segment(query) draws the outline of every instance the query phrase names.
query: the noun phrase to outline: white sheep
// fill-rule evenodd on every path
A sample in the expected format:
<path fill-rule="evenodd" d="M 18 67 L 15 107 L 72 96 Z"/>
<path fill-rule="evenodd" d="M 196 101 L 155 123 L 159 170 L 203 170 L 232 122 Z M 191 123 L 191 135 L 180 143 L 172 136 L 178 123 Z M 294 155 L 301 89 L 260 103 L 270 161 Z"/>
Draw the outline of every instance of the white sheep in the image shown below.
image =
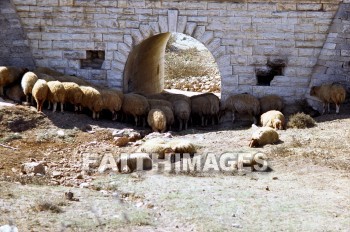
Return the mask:
<path fill-rule="evenodd" d="M 92 118 L 95 119 L 99 119 L 99 114 L 103 107 L 103 102 L 101 94 L 97 89 L 89 86 L 80 86 L 81 91 L 82 89 L 83 94 L 82 101 L 81 103 L 82 107 L 86 107 L 90 109 L 93 113 Z"/>
<path fill-rule="evenodd" d="M 227 98 L 221 107 L 221 110 L 228 111 L 232 112 L 232 120 L 234 123 L 235 119 L 235 115 L 236 113 L 249 115 L 254 120 L 254 124 L 257 124 L 257 118 L 260 113 L 260 104 L 258 99 L 252 95 L 248 94 L 244 93 L 246 94 L 242 94 L 232 95 Z"/>
<path fill-rule="evenodd" d="M 154 109 L 158 109 L 162 111 L 166 117 L 166 125 L 168 130 L 171 130 L 171 128 L 173 124 L 175 119 L 174 120 L 174 115 L 173 111 L 170 107 L 163 105 L 165 106 L 158 106 Z"/>
<path fill-rule="evenodd" d="M 34 85 L 38 79 L 37 75 L 35 73 L 31 72 L 26 72 L 23 76 L 21 82 L 21 86 L 23 91 L 26 96 L 26 102 L 29 103 L 29 96 L 31 96 L 31 104 L 33 104 L 32 90 Z"/>
<path fill-rule="evenodd" d="M 269 127 L 273 128 L 277 130 L 284 130 L 285 128 L 285 118 L 283 114 L 279 111 L 274 110 L 270 110 L 261 115 L 260 120 L 261 126 L 265 127 Z"/>
<path fill-rule="evenodd" d="M 73 105 L 76 112 L 77 111 L 78 111 L 81 106 L 83 95 L 83 93 L 79 85 L 73 82 L 62 82 L 62 84 L 65 90 L 65 103 L 67 103 L 67 102 Z"/>
<path fill-rule="evenodd" d="M 126 115 L 130 115 L 134 116 L 135 124 L 137 127 L 140 116 L 143 120 L 143 126 L 145 126 L 145 118 L 148 114 L 150 108 L 149 104 L 147 100 L 144 96 L 138 94 L 132 93 L 127 93 L 129 94 L 124 94 L 124 100 L 122 106 L 122 110 Z"/>
<path fill-rule="evenodd" d="M 274 144 L 278 142 L 279 140 L 279 136 L 277 132 L 273 128 L 269 127 L 258 127 L 253 124 L 252 127 L 253 132 L 252 135 L 251 141 L 249 145 L 251 147 L 256 147 L 263 146 L 267 144 Z"/>
<path fill-rule="evenodd" d="M 259 99 L 260 105 L 260 113 L 262 114 L 268 111 L 273 110 L 282 111 L 284 104 L 283 100 L 280 96 L 276 95 L 267 95 L 265 96 L 264 96 Z"/>
<path fill-rule="evenodd" d="M 65 100 L 65 89 L 63 85 L 60 81 L 49 81 L 47 83 L 49 90 L 47 97 L 47 99 L 49 103 L 49 108 L 47 109 L 50 109 L 50 103 L 54 104 L 53 105 L 53 112 L 55 112 L 57 108 L 57 103 L 60 103 L 61 107 L 61 112 L 65 111 L 64 110 L 63 107 Z"/>
<path fill-rule="evenodd" d="M 336 106 L 336 114 L 338 114 L 340 109 L 340 105 L 345 101 L 346 95 L 346 91 L 345 89 L 342 85 L 335 83 L 331 84 L 324 84 L 320 86 L 314 86 L 311 88 L 310 95 L 319 98 L 323 103 L 323 110 L 322 114 L 324 114 L 326 110 L 326 106 L 328 109 L 328 114 L 330 111 L 330 103 L 334 103 Z"/>
<path fill-rule="evenodd" d="M 10 66 L 0 66 L 0 96 L 3 96 L 4 94 L 4 90 L 3 88 L 8 85 L 20 80 L 24 74 L 29 70 L 25 68 L 14 67 Z"/>
<path fill-rule="evenodd" d="M 158 109 L 151 109 L 148 114 L 147 120 L 148 124 L 152 129 L 155 133 L 156 132 L 164 133 L 166 129 L 167 125 L 166 117 L 162 110 Z"/>
<path fill-rule="evenodd" d="M 36 83 L 34 85 L 32 91 L 32 95 L 34 98 L 37 104 L 37 111 L 42 112 L 42 108 L 43 104 L 47 98 L 48 93 L 49 89 L 46 81 L 41 79 L 38 79 Z"/>

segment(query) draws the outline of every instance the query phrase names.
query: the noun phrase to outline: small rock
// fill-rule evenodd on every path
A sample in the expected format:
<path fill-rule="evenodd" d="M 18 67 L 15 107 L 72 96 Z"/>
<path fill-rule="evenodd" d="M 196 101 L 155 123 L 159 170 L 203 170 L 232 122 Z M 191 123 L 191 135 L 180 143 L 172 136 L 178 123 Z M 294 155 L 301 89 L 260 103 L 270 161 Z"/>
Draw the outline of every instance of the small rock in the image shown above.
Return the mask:
<path fill-rule="evenodd" d="M 91 185 L 88 183 L 82 183 L 78 186 L 81 188 L 87 188 Z"/>
<path fill-rule="evenodd" d="M 41 163 L 35 162 L 29 162 L 31 163 L 26 163 L 22 164 L 21 169 L 22 173 L 27 174 L 34 173 L 32 174 L 37 174 L 37 173 L 45 175 L 45 168 Z"/>
<path fill-rule="evenodd" d="M 231 225 L 233 226 L 231 227 L 238 228 L 242 228 L 242 226 L 240 224 L 236 223 Z"/>
<path fill-rule="evenodd" d="M 79 174 L 74 178 L 79 179 L 83 179 L 83 175 L 81 174 Z"/>
<path fill-rule="evenodd" d="M 268 191 L 270 191 L 269 187 L 268 185 L 265 189 Z"/>
<path fill-rule="evenodd" d="M 70 192 L 65 192 L 65 198 L 68 200 L 72 200 L 74 195 L 73 193 L 69 191 Z"/>
<path fill-rule="evenodd" d="M 122 137 L 116 137 L 114 138 L 116 146 L 122 147 L 127 145 L 129 141 L 130 140 L 126 137 L 124 136 Z"/>
<path fill-rule="evenodd" d="M 52 177 L 57 178 L 62 176 L 62 172 L 57 171 L 53 171 L 52 173 Z"/>
<path fill-rule="evenodd" d="M 274 177 L 271 179 L 275 180 L 278 180 L 278 177 Z"/>
<path fill-rule="evenodd" d="M 140 133 L 134 132 L 133 132 L 129 134 L 129 141 L 132 142 L 136 142 L 136 141 L 141 139 L 142 138 Z"/>
<path fill-rule="evenodd" d="M 65 136 L 65 132 L 62 130 L 58 130 L 57 133 L 58 136 L 62 138 L 63 137 Z"/>

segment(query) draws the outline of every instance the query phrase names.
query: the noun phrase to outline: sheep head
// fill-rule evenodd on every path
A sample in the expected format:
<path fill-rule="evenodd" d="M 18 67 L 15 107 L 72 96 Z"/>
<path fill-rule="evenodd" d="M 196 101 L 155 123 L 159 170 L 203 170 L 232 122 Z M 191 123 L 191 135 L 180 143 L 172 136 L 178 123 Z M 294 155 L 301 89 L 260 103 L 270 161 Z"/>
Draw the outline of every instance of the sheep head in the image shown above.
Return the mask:
<path fill-rule="evenodd" d="M 257 139 L 252 139 L 249 145 L 249 147 L 259 147 L 259 140 Z"/>

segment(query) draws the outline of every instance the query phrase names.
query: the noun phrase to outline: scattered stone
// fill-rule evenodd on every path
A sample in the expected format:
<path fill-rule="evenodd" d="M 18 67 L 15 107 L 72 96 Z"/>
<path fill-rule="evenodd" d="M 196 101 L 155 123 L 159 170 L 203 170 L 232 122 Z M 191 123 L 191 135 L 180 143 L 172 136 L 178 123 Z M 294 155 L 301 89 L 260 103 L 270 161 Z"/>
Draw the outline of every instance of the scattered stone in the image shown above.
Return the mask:
<path fill-rule="evenodd" d="M 81 188 L 87 188 L 91 185 L 90 184 L 85 182 L 83 183 L 82 183 L 78 186 Z"/>
<path fill-rule="evenodd" d="M 63 130 L 59 130 L 58 129 L 57 134 L 60 138 L 63 138 L 65 136 L 65 132 Z"/>
<path fill-rule="evenodd" d="M 53 171 L 52 173 L 52 177 L 55 178 L 63 177 L 62 176 L 62 172 L 57 171 Z"/>
<path fill-rule="evenodd" d="M 136 141 L 141 139 L 142 138 L 140 133 L 136 132 L 133 132 L 129 134 L 129 142 L 136 142 Z"/>
<path fill-rule="evenodd" d="M 114 132 L 113 130 L 112 136 L 115 137 L 123 137 L 124 135 L 125 130 L 115 130 Z"/>
<path fill-rule="evenodd" d="M 242 228 L 242 226 L 240 224 L 236 223 L 232 224 L 232 227 L 237 228 Z"/>
<path fill-rule="evenodd" d="M 70 192 L 65 192 L 65 198 L 68 200 L 72 200 L 74 195 L 73 193 L 69 191 Z"/>
<path fill-rule="evenodd" d="M 45 168 L 41 163 L 35 162 L 29 162 L 31 163 L 26 163 L 22 164 L 21 168 L 21 172 L 24 174 L 29 174 L 31 173 L 36 174 L 40 174 L 45 175 Z"/>
<path fill-rule="evenodd" d="M 269 187 L 268 185 L 265 189 L 265 190 L 270 191 Z"/>
<path fill-rule="evenodd" d="M 274 177 L 271 179 L 275 180 L 278 180 L 278 177 Z"/>

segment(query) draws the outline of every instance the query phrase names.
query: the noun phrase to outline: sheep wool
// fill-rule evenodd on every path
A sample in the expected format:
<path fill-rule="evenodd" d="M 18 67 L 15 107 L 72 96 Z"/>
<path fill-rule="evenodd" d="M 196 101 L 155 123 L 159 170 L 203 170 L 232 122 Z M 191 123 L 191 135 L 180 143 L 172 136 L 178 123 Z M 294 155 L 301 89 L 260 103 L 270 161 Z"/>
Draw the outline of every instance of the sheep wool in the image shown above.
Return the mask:
<path fill-rule="evenodd" d="M 97 89 L 89 86 L 80 86 L 80 88 L 82 91 L 83 92 L 82 103 L 81 102 L 82 107 L 86 107 L 92 111 L 93 113 L 92 117 L 94 118 L 92 119 L 99 119 L 99 114 L 103 107 L 103 102 L 101 94 Z"/>
<path fill-rule="evenodd" d="M 102 90 L 100 91 L 102 98 L 103 104 L 102 108 L 105 109 L 109 110 L 112 114 L 112 120 L 116 120 L 117 118 L 117 112 L 121 109 L 122 103 L 122 99 L 119 98 L 120 94 L 112 90 Z"/>
<path fill-rule="evenodd" d="M 151 109 L 148 114 L 147 121 L 149 125 L 152 129 L 155 132 L 159 132 L 163 133 L 165 132 L 167 123 L 165 114 L 161 110 L 157 109 Z"/>
<path fill-rule="evenodd" d="M 257 124 L 257 120 L 256 118 L 260 113 L 260 104 L 258 99 L 252 95 L 248 94 L 236 94 L 238 95 L 233 95 L 228 97 L 224 103 L 222 107 L 225 111 L 230 111 L 232 114 L 232 120 L 234 123 L 235 117 L 235 113 L 242 114 L 246 114 L 250 116 L 254 120 L 254 124 Z"/>
<path fill-rule="evenodd" d="M 150 108 L 149 104 L 147 100 L 144 96 L 137 94 L 133 93 L 129 93 L 124 95 L 124 100 L 122 106 L 122 110 L 125 114 L 134 116 L 135 123 L 136 127 L 138 124 L 139 118 L 146 116 L 147 116 Z M 145 121 L 143 123 L 145 126 Z"/>
<path fill-rule="evenodd" d="M 75 106 L 75 111 L 78 111 L 79 107 L 80 106 L 82 101 L 83 93 L 78 84 L 77 84 L 73 82 L 62 82 L 62 84 L 65 90 L 65 103 L 67 103 L 67 102 Z"/>
<path fill-rule="evenodd" d="M 284 109 L 284 104 L 283 100 L 280 96 L 276 95 L 267 95 L 265 96 L 264 96 L 259 99 L 260 105 L 261 114 L 262 114 L 268 111 L 273 110 L 282 111 L 283 107 Z"/>
<path fill-rule="evenodd" d="M 46 81 L 41 79 L 38 79 L 36 83 L 34 85 L 32 90 L 32 94 L 37 104 L 37 111 L 42 112 L 42 107 L 44 102 L 47 98 L 48 93 L 49 89 Z"/>
<path fill-rule="evenodd" d="M 323 103 L 323 110 L 322 114 L 324 114 L 326 110 L 327 107 L 328 109 L 328 114 L 330 111 L 330 103 L 334 103 L 336 106 L 336 114 L 338 114 L 340 109 L 340 105 L 345 101 L 346 95 L 346 91 L 345 89 L 342 85 L 335 83 L 331 84 L 324 84 L 320 86 L 313 86 L 310 91 L 310 95 L 319 98 Z"/>
<path fill-rule="evenodd" d="M 29 70 L 25 68 L 14 67 L 10 66 L 0 66 L 0 96 L 3 96 L 4 94 L 3 88 L 8 85 L 20 80 L 24 74 Z"/>
<path fill-rule="evenodd" d="M 188 125 L 188 121 L 190 117 L 191 111 L 191 107 L 188 101 L 181 99 L 180 99 L 173 102 L 174 115 L 175 117 L 179 122 L 179 130 L 181 131 L 183 127 L 183 123 L 184 125 L 184 129 L 187 130 Z"/>
<path fill-rule="evenodd" d="M 47 83 L 49 90 L 48 94 L 47 99 L 50 103 L 53 103 L 53 112 L 55 112 L 57 108 L 57 103 L 60 103 L 61 105 L 61 112 L 63 112 L 63 107 L 65 100 L 65 89 L 62 83 L 58 81 L 49 81 L 51 82 L 47 82 Z"/>
<path fill-rule="evenodd" d="M 273 128 L 277 130 L 281 130 L 285 129 L 285 118 L 283 114 L 279 111 L 273 110 L 266 112 L 265 113 L 261 115 L 260 122 L 263 127 L 269 127 Z"/>
<path fill-rule="evenodd" d="M 29 102 L 29 96 L 33 95 L 32 94 L 32 90 L 34 85 L 38 79 L 37 75 L 35 73 L 31 72 L 28 72 L 24 74 L 21 81 L 21 85 L 23 92 L 26 96 L 26 101 Z"/>
<path fill-rule="evenodd" d="M 273 144 L 279 141 L 279 136 L 278 134 L 275 130 L 270 127 L 258 127 L 253 124 L 252 126 L 253 132 L 250 144 L 248 145 L 251 147 L 256 147 L 263 146 L 267 144 Z"/>

